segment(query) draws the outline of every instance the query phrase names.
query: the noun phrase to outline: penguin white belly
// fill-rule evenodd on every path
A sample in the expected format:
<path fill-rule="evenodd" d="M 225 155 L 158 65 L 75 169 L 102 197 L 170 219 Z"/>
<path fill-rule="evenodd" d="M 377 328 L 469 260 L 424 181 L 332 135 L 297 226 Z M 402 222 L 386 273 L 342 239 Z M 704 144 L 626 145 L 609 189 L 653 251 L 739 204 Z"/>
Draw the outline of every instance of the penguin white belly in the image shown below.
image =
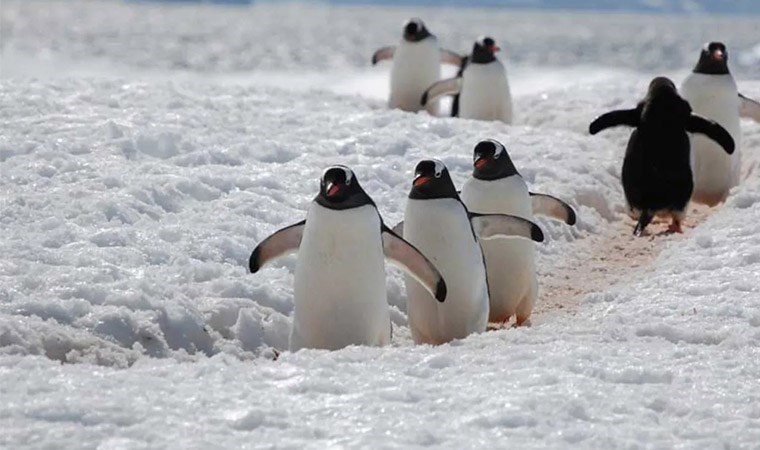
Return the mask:
<path fill-rule="evenodd" d="M 506 123 L 512 123 L 512 101 L 505 68 L 498 60 L 487 64 L 469 64 L 463 74 L 460 96 L 460 104 L 459 117 L 464 118 L 482 120 L 499 120 Z"/>
<path fill-rule="evenodd" d="M 483 240 L 481 243 L 486 264 L 490 298 L 490 307 L 489 322 L 502 322 L 517 314 L 526 319 L 530 314 L 537 296 L 537 285 L 535 261 L 535 248 L 533 242 L 517 238 Z M 471 178 L 466 181 L 463 187 L 461 197 L 470 211 L 478 213 L 497 213 L 514 215 L 533 221 L 532 207 L 527 187 L 521 177 L 516 175 L 502 179 L 487 181 Z"/>
<path fill-rule="evenodd" d="M 382 248 L 380 232 L 381 222 L 376 209 L 370 205 L 344 210 L 330 210 L 312 202 L 307 217 L 304 232 L 298 254 L 295 275 L 293 327 L 291 331 L 290 350 L 295 351 L 301 348 L 338 349 L 350 345 L 387 345 L 390 341 L 390 320 L 386 296 L 384 254 Z"/>
<path fill-rule="evenodd" d="M 701 134 L 691 134 L 694 182 L 693 201 L 713 205 L 725 200 L 730 189 L 739 183 L 741 167 L 740 145 L 741 135 L 738 91 L 732 75 L 709 75 L 692 73 L 685 79 L 681 88 L 681 93 L 690 104 L 694 113 L 717 122 L 729 132 L 734 140 L 736 149 L 732 155 L 726 154 L 722 147 L 714 141 Z"/>
<path fill-rule="evenodd" d="M 402 41 L 396 48 L 394 53 L 390 79 L 391 87 L 389 103 L 389 107 L 415 112 L 423 109 L 421 98 L 425 90 L 440 79 L 440 51 L 436 38 L 427 38 L 421 41 L 413 43 Z M 436 114 L 438 110 L 438 101 L 427 103 L 424 108 L 432 114 Z"/>
<path fill-rule="evenodd" d="M 407 309 L 410 327 L 415 343 L 440 344 L 465 337 L 469 334 L 486 331 L 489 304 L 484 263 L 480 247 L 473 234 L 467 213 L 463 205 L 455 199 L 443 199 L 421 200 L 409 199 L 406 208 L 404 227 L 404 238 L 418 249 L 438 268 L 447 284 L 447 297 L 445 303 L 439 303 L 418 283 L 407 274 L 405 280 L 408 294 Z"/>

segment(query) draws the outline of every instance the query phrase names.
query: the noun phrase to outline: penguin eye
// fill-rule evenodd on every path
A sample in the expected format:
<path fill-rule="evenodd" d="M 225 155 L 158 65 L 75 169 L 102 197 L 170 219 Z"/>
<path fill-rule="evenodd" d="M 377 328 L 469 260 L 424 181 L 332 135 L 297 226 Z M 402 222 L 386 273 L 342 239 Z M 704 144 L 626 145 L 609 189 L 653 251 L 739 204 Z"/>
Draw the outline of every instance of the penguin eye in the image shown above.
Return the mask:
<path fill-rule="evenodd" d="M 435 171 L 434 175 L 436 179 L 437 178 L 440 178 L 442 175 L 442 171 Z"/>
<path fill-rule="evenodd" d="M 501 157 L 502 151 L 497 151 L 499 152 L 494 152 L 494 159 L 499 159 L 500 155 Z"/>

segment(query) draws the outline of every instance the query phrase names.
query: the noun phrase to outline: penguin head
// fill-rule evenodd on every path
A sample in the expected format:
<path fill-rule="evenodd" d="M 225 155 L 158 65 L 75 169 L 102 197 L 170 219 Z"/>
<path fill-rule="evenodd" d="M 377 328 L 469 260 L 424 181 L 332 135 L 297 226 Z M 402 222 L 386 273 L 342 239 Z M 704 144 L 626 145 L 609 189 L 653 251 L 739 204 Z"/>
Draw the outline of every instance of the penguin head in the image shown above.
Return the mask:
<path fill-rule="evenodd" d="M 496 60 L 495 53 L 501 50 L 497 45 L 492 37 L 481 36 L 474 44 L 471 57 L 471 62 L 476 63 L 486 63 Z"/>
<path fill-rule="evenodd" d="M 459 198 L 455 186 L 445 165 L 440 161 L 435 159 L 421 161 L 417 164 L 411 190 L 409 196 L 410 199 L 427 199 L 450 198 Z"/>
<path fill-rule="evenodd" d="M 720 42 L 711 42 L 706 44 L 701 50 L 700 57 L 698 62 L 693 70 L 694 73 L 707 74 L 711 75 L 728 74 L 729 70 L 727 65 L 728 59 L 728 53 L 724 44 Z"/>
<path fill-rule="evenodd" d="M 427 29 L 422 21 L 418 18 L 411 18 L 404 24 L 404 28 L 403 37 L 405 41 L 410 42 L 418 42 L 432 35 Z"/>
<path fill-rule="evenodd" d="M 320 191 L 314 201 L 327 208 L 338 210 L 349 209 L 374 203 L 359 184 L 352 170 L 345 166 L 341 165 L 335 165 L 326 169 L 323 173 L 320 182 Z"/>
<path fill-rule="evenodd" d="M 494 180 L 508 177 L 514 175 L 519 175 L 504 145 L 498 141 L 493 139 L 486 139 L 477 143 L 474 149 L 473 160 L 474 164 L 473 177 L 482 180 Z"/>
<path fill-rule="evenodd" d="M 691 107 L 678 93 L 675 85 L 669 78 L 663 77 L 656 77 L 650 83 L 642 112 L 641 117 L 642 122 L 653 124 L 671 124 L 675 122 L 685 122 L 691 113 Z"/>

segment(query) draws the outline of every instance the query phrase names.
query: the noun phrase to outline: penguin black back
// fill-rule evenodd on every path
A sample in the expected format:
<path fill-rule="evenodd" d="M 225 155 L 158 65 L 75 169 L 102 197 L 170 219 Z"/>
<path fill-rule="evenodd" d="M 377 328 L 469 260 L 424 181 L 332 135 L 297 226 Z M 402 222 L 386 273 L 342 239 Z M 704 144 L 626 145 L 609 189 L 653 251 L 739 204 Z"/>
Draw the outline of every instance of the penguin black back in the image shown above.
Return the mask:
<path fill-rule="evenodd" d="M 672 81 L 664 77 L 657 77 L 651 81 L 646 97 L 634 109 L 612 111 L 597 118 L 590 126 L 590 133 L 595 134 L 608 127 L 620 125 L 635 127 L 627 146 L 622 172 L 623 187 L 628 205 L 640 218 L 634 233 L 640 235 L 654 216 L 659 213 L 669 213 L 673 218 L 672 229 L 680 231 L 680 224 L 693 189 L 693 181 L 690 163 L 690 142 L 687 132 L 703 133 L 720 143 L 728 153 L 733 152 L 734 146 L 733 140 L 726 130 L 716 123 L 692 114 L 690 104 L 680 97 Z"/>

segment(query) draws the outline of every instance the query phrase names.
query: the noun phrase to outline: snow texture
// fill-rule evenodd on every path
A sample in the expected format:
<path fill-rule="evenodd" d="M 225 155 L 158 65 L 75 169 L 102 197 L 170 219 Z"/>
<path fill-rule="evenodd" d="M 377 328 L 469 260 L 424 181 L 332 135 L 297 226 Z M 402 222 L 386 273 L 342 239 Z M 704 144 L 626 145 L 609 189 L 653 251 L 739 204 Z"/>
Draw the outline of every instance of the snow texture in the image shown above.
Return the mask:
<path fill-rule="evenodd" d="M 243 8 L 129 3 L 4 1 L 0 13 L 2 40 L 0 106 L 0 448 L 485 448 L 758 448 L 760 428 L 760 124 L 742 121 L 745 180 L 707 219 L 682 237 L 650 235 L 664 249 L 649 267 L 553 309 L 535 314 L 532 327 L 493 331 L 438 347 L 412 346 L 407 326 L 402 272 L 389 268 L 388 287 L 394 330 L 392 347 L 285 353 L 290 324 L 295 257 L 284 258 L 254 276 L 247 273 L 247 259 L 254 246 L 274 230 L 302 219 L 325 166 L 338 162 L 351 166 L 389 224 L 401 220 L 414 166 L 421 158 L 441 158 L 459 186 L 469 174 L 473 144 L 487 136 L 503 141 L 532 190 L 559 196 L 578 209 L 576 228 L 539 218 L 548 241 L 536 247 L 540 284 L 561 278 L 574 285 L 584 284 L 583 262 L 597 251 L 585 244 L 617 226 L 629 234 L 619 173 L 627 131 L 618 129 L 593 138 L 586 133 L 587 124 L 602 111 L 635 104 L 653 75 L 666 74 L 679 81 L 689 70 L 707 36 L 727 42 L 741 92 L 760 99 L 757 21 L 739 18 L 568 15 L 469 10 L 277 5 Z M 388 66 L 367 67 L 372 50 L 395 41 L 401 21 L 418 13 L 447 46 L 463 51 L 477 34 L 490 33 L 502 41 L 515 99 L 516 125 L 432 117 L 385 109 Z"/>

